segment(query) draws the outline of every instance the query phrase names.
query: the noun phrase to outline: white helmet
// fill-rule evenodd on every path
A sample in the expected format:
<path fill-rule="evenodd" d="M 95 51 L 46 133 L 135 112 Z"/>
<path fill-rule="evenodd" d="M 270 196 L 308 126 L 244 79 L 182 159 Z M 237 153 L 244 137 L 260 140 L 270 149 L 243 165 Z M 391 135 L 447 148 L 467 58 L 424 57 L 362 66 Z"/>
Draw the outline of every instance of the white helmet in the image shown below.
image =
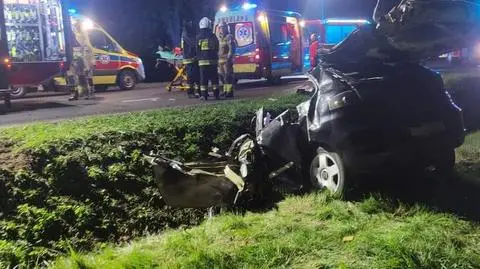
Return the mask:
<path fill-rule="evenodd" d="M 200 20 L 199 25 L 200 29 L 207 29 L 212 28 L 212 22 L 209 18 L 205 17 Z"/>

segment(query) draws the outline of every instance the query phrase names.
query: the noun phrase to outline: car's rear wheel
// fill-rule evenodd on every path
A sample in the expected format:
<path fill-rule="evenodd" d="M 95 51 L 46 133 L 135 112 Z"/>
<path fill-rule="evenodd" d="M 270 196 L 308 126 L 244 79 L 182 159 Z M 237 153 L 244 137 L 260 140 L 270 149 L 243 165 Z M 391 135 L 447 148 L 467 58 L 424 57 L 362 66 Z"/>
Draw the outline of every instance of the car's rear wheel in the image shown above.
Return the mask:
<path fill-rule="evenodd" d="M 10 96 L 12 99 L 16 99 L 24 97 L 27 93 L 27 88 L 25 87 L 12 87 L 11 94 L 10 92 Z"/>
<path fill-rule="evenodd" d="M 119 86 L 121 90 L 133 90 L 135 87 L 137 83 L 137 79 L 135 74 L 134 72 L 129 70 L 126 70 L 121 72 L 118 79 L 119 83 Z"/>
<path fill-rule="evenodd" d="M 345 167 L 343 161 L 340 156 L 336 153 L 327 151 L 323 148 L 319 148 L 316 156 L 313 160 L 310 167 L 310 178 L 313 190 L 323 190 L 328 191 L 334 196 L 340 198 L 344 196 L 346 189 L 346 185 L 347 175 Z"/>

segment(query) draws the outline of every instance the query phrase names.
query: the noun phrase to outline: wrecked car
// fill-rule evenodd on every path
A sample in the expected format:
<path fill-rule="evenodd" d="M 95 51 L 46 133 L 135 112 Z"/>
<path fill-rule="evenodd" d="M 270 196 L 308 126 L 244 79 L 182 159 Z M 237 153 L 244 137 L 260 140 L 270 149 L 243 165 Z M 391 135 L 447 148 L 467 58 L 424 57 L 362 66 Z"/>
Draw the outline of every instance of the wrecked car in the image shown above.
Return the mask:
<path fill-rule="evenodd" d="M 218 158 L 227 163 L 224 170 L 217 170 L 214 176 L 206 171 L 191 173 L 196 168 L 160 158 L 150 160 L 154 166 L 163 165 L 162 173 L 155 172 L 163 195 L 172 197 L 190 193 L 200 200 L 202 195 L 206 195 L 208 202 L 202 206 L 212 206 L 221 203 L 237 203 L 245 197 L 260 197 L 268 190 L 279 186 L 282 191 L 298 192 L 314 189 L 325 189 L 337 196 L 344 196 L 358 174 L 406 168 L 410 171 L 452 171 L 455 163 L 455 149 L 464 143 L 465 133 L 461 109 L 454 103 L 446 90 L 439 74 L 419 64 L 421 59 L 460 48 L 480 37 L 479 31 L 480 7 L 472 2 L 449 0 L 404 0 L 384 14 L 374 14 L 376 25 L 362 27 L 354 32 L 344 41 L 327 53 L 320 56 L 320 63 L 308 76 L 307 90 L 312 93 L 311 98 L 298 106 L 296 111 L 287 111 L 272 120 L 262 109 L 256 113 L 254 130 L 236 140 L 226 154 L 218 154 Z M 191 188 L 200 187 L 206 175 L 210 175 L 211 188 L 217 191 L 204 193 L 186 191 L 179 180 L 168 180 L 165 171 L 176 170 L 192 183 Z M 170 183 L 170 188 L 165 187 L 166 182 Z M 175 205 L 181 206 L 181 201 Z"/>

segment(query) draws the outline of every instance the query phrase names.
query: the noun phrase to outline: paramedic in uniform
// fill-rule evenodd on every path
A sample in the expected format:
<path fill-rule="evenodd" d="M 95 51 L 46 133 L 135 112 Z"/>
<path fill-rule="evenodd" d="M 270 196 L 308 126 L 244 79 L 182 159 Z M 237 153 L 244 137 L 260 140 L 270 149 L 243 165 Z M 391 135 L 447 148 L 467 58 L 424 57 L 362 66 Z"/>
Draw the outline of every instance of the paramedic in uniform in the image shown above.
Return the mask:
<path fill-rule="evenodd" d="M 187 93 L 190 98 L 195 97 L 199 97 L 199 76 L 198 63 L 196 57 L 196 35 L 192 20 L 184 22 L 184 23 L 184 28 L 182 34 L 182 46 L 184 58 L 183 63 L 185 65 L 188 81 L 188 89 Z"/>
<path fill-rule="evenodd" d="M 200 32 L 197 37 L 196 45 L 197 47 L 196 51 L 200 72 L 200 80 L 201 100 L 208 100 L 208 88 L 209 82 L 211 82 L 214 95 L 216 99 L 220 99 L 220 94 L 218 86 L 219 82 L 218 69 L 218 59 L 219 43 L 217 38 L 212 29 L 212 21 L 205 17 L 199 22 Z"/>
<path fill-rule="evenodd" d="M 72 95 L 69 100 L 78 100 L 79 97 L 85 96 L 86 99 L 89 99 L 91 94 L 93 94 L 93 73 L 96 62 L 95 57 L 91 49 L 87 45 L 83 35 L 79 33 L 76 37 L 78 44 L 75 46 L 73 54 L 74 58 L 70 69 L 67 73 L 68 79 L 68 84 L 72 86 Z"/>
<path fill-rule="evenodd" d="M 222 80 L 223 84 L 223 88 L 224 94 L 226 98 L 234 98 L 234 91 L 233 87 L 234 81 L 234 76 L 233 63 L 235 52 L 235 41 L 233 35 L 229 31 L 228 25 L 223 21 L 219 26 L 218 32 L 219 46 L 219 75 Z"/>

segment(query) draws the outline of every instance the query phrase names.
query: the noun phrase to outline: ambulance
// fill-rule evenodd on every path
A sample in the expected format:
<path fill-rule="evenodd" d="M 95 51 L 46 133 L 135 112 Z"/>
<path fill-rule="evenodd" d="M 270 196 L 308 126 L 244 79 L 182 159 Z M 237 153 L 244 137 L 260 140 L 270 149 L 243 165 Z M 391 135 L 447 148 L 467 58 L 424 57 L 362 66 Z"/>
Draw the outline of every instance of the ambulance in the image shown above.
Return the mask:
<path fill-rule="evenodd" d="M 72 47 L 79 46 L 75 36 L 83 35 L 88 45 L 94 53 L 96 60 L 96 67 L 93 80 L 97 92 L 105 91 L 109 86 L 117 86 L 123 90 L 133 90 L 137 84 L 145 79 L 144 65 L 140 57 L 122 48 L 118 42 L 103 28 L 92 20 L 86 17 L 76 14 L 73 10 L 68 10 L 67 17 L 70 16 L 71 19 L 68 25 L 72 29 L 70 36 L 73 38 L 67 38 L 67 43 L 72 43 Z M 58 72 L 54 76 L 39 85 L 31 84 L 26 85 L 24 84 L 13 85 L 11 93 L 11 98 L 20 98 L 31 92 L 39 90 L 47 90 L 60 91 L 66 89 L 66 83 L 64 75 Z M 62 67 L 68 65 L 61 63 Z"/>
<path fill-rule="evenodd" d="M 93 81 L 97 92 L 106 90 L 110 86 L 117 86 L 123 90 L 133 90 L 137 84 L 145 79 L 145 71 L 143 63 L 139 56 L 124 49 L 107 31 L 94 21 L 84 16 L 72 14 L 72 28 L 75 36 L 83 35 L 88 45 L 94 53 L 96 60 L 96 64 Z M 63 87 L 66 85 L 64 77 L 59 77 L 54 80 L 57 87 Z"/>
<path fill-rule="evenodd" d="M 230 9 L 225 6 L 218 11 L 215 18 L 215 31 L 217 31 L 219 23 L 226 22 L 230 31 L 234 35 L 237 45 L 236 53 L 234 61 L 234 70 L 236 79 L 254 79 L 265 78 L 272 82 L 278 82 L 282 76 L 286 76 L 301 72 L 303 69 L 303 51 L 301 26 L 302 22 L 301 15 L 295 12 L 289 11 L 265 10 L 259 8 L 256 4 L 246 3 L 239 7 Z"/>

